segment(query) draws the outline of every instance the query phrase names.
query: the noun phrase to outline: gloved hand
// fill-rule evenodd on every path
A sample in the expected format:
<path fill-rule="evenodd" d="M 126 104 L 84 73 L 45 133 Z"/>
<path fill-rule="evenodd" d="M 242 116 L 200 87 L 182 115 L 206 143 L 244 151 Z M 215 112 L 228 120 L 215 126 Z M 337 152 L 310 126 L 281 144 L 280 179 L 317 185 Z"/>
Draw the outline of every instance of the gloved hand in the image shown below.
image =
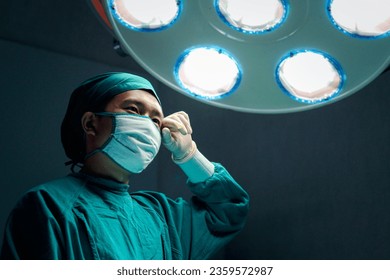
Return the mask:
<path fill-rule="evenodd" d="M 165 147 L 171 152 L 174 160 L 181 160 L 185 158 L 194 153 L 196 149 L 196 145 L 192 140 L 192 129 L 190 123 L 189 116 L 185 112 L 181 111 L 170 115 L 164 118 L 162 122 L 162 142 Z"/>

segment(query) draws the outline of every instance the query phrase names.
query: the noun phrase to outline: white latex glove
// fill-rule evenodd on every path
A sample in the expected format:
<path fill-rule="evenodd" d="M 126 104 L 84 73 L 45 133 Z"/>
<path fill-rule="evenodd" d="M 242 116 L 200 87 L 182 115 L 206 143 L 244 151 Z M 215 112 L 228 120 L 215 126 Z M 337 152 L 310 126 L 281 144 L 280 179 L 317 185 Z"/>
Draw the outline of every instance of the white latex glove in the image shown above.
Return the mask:
<path fill-rule="evenodd" d="M 186 112 L 181 111 L 170 115 L 164 118 L 162 122 L 162 142 L 165 147 L 172 153 L 174 160 L 181 160 L 193 153 L 196 148 L 195 144 L 192 140 L 192 129 L 190 123 L 189 117 Z"/>

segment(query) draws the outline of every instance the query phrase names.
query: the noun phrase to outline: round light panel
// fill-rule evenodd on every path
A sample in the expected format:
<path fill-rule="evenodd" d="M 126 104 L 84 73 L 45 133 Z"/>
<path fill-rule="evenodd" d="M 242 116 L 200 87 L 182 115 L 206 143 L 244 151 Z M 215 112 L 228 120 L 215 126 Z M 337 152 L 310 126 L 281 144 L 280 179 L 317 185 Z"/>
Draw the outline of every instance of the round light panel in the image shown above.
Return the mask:
<path fill-rule="evenodd" d="M 141 0 L 143 1 L 135 0 L 110 0 L 110 6 L 112 10 L 112 14 L 116 17 L 118 21 L 128 28 L 138 31 L 157 31 L 165 29 L 174 23 L 177 19 L 181 10 L 181 1 L 173 0 Z"/>
<path fill-rule="evenodd" d="M 196 47 L 185 51 L 179 58 L 175 67 L 175 76 L 180 86 L 186 90 L 189 94 L 206 99 L 216 99 L 221 98 L 233 92 L 239 85 L 241 78 L 241 71 L 236 60 L 223 49 L 214 47 Z"/>
<path fill-rule="evenodd" d="M 327 101 L 336 96 L 340 91 L 344 82 L 345 76 L 341 67 L 334 58 L 330 57 L 329 55 L 317 50 L 301 50 L 291 52 L 284 58 L 282 59 L 277 68 L 276 73 L 276 77 L 279 84 L 283 91 L 289 96 L 298 101 L 311 104 Z"/>
<path fill-rule="evenodd" d="M 271 31 L 280 26 L 286 17 L 287 13 L 287 6 L 284 0 L 248 0 L 244 1 L 240 0 L 216 0 L 215 5 L 216 9 L 222 20 L 228 24 L 232 28 L 245 33 L 253 34 L 267 32 Z"/>
<path fill-rule="evenodd" d="M 328 10 L 333 23 L 341 30 L 353 36 L 372 38 L 374 37 L 387 36 L 390 34 L 390 0 L 361 0 L 357 1 L 343 0 L 330 0 L 328 6 Z"/>

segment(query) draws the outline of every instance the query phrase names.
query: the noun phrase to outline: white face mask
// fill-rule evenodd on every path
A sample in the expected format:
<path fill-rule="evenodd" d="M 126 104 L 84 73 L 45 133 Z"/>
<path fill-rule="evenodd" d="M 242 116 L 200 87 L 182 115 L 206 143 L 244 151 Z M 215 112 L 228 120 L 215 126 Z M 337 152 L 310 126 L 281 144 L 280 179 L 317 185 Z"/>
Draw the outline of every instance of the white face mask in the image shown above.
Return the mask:
<path fill-rule="evenodd" d="M 158 153 L 161 143 L 161 134 L 155 123 L 148 117 L 134 114 L 122 113 L 114 113 L 105 112 L 101 113 L 96 113 L 96 115 L 113 117 L 113 131 L 109 139 L 99 148 L 86 156 L 86 158 L 89 157 L 99 151 L 105 154 L 121 167 L 131 173 L 140 173 L 149 165 Z"/>

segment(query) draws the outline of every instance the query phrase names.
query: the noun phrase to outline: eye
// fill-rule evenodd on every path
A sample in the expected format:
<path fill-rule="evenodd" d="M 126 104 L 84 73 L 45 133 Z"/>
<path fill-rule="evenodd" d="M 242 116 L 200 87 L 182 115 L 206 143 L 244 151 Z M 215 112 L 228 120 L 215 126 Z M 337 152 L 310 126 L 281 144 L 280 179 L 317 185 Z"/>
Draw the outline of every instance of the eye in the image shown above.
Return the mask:
<path fill-rule="evenodd" d="M 126 110 L 127 110 L 132 113 L 137 114 L 139 114 L 139 111 L 137 107 L 132 105 L 127 107 L 126 106 Z"/>
<path fill-rule="evenodd" d="M 152 120 L 159 128 L 161 126 L 161 122 L 160 119 L 156 118 L 153 118 Z"/>

